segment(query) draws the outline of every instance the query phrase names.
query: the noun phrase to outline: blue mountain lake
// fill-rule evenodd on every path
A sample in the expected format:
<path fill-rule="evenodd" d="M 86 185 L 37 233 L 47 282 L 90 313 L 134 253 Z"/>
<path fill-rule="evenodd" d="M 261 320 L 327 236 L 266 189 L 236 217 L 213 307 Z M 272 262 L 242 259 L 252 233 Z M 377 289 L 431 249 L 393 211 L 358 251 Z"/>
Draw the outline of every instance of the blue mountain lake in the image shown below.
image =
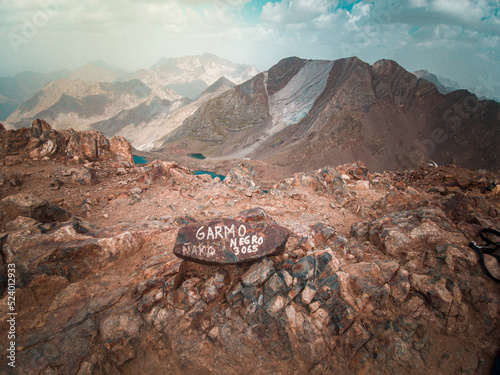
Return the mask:
<path fill-rule="evenodd" d="M 211 176 L 212 178 L 219 177 L 222 182 L 225 178 L 225 176 L 216 174 L 212 172 L 200 170 L 195 170 L 195 175 L 202 175 L 206 174 Z"/>
<path fill-rule="evenodd" d="M 147 162 L 147 161 L 144 157 L 133 155 L 133 160 L 134 164 L 146 164 Z"/>
<path fill-rule="evenodd" d="M 189 157 L 197 159 L 202 160 L 206 158 L 202 153 L 191 153 L 193 154 L 188 154 Z"/>

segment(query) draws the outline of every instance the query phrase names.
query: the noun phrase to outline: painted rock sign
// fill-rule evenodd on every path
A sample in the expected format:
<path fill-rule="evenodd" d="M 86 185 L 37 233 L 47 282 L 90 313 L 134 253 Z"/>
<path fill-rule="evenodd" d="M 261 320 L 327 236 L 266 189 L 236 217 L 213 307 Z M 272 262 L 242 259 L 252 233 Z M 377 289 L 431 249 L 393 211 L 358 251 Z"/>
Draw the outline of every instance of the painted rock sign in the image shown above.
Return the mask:
<path fill-rule="evenodd" d="M 277 254 L 282 251 L 290 233 L 288 229 L 275 224 L 263 223 L 249 223 L 227 218 L 222 218 L 188 225 L 179 229 L 175 245 L 173 251 L 175 255 L 181 258 L 206 263 L 232 264 L 257 259 L 267 255 Z"/>

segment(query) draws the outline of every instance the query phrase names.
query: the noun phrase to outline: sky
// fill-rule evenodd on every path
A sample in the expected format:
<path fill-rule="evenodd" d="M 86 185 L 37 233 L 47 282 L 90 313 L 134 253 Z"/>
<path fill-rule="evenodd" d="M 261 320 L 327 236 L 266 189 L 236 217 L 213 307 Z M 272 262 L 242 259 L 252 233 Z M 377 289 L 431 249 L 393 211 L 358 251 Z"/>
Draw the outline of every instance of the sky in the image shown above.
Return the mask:
<path fill-rule="evenodd" d="M 310 59 L 336 59 L 355 55 L 369 64 L 381 59 L 393 59 L 410 71 L 425 69 L 458 82 L 462 87 L 474 87 L 488 96 L 500 96 L 500 0 L 396 0 L 380 1 L 355 0 L 137 0 L 0 0 L 0 76 L 10 76 L 26 69 L 46 73 L 63 68 L 74 69 L 90 61 L 103 60 L 128 70 L 150 67 L 162 57 L 178 57 L 209 52 L 238 63 L 250 64 L 261 70 L 266 70 L 283 58 L 293 56 Z"/>

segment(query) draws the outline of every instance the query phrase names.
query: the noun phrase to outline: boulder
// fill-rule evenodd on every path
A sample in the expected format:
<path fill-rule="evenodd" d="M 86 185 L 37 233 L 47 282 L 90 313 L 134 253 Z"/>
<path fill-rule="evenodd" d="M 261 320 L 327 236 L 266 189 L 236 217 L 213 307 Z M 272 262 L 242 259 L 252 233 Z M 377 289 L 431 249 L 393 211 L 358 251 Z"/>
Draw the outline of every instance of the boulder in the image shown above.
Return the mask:
<path fill-rule="evenodd" d="M 120 136 L 113 136 L 109 141 L 109 152 L 117 158 L 122 158 L 127 161 L 133 163 L 133 157 L 131 149 L 131 144 L 124 138 Z"/>
<path fill-rule="evenodd" d="M 49 157 L 55 154 L 57 150 L 57 146 L 54 141 L 50 140 L 47 141 L 40 146 L 32 150 L 29 154 L 31 158 L 41 158 L 49 156 Z"/>
<path fill-rule="evenodd" d="M 253 179 L 255 172 L 252 166 L 245 162 L 241 162 L 230 170 L 228 174 L 224 180 L 224 185 L 236 185 L 240 186 L 244 188 L 248 188 L 255 187 L 255 183 Z"/>
<path fill-rule="evenodd" d="M 71 176 L 73 181 L 78 183 L 82 185 L 89 185 L 98 183 L 98 181 L 96 173 L 93 169 L 89 168 L 82 168 L 74 171 Z"/>
<path fill-rule="evenodd" d="M 8 130 L 2 135 L 3 142 L 2 146 L 8 153 L 12 153 L 20 150 L 25 147 L 29 142 L 30 137 L 29 136 L 29 129 L 26 128 L 22 128 L 17 130 Z"/>
<path fill-rule="evenodd" d="M 51 126 L 45 121 L 43 120 L 37 119 L 32 122 L 32 126 L 30 130 L 30 136 L 33 138 L 40 138 L 44 132 L 52 130 Z"/>
<path fill-rule="evenodd" d="M 48 202 L 37 197 L 35 195 L 22 193 L 20 194 L 9 196 L 0 201 L 0 210 L 3 214 L 3 219 L 4 223 L 11 221 L 20 216 L 31 218 L 43 222 L 65 221 L 70 218 L 70 214 L 61 208 L 53 205 Z"/>
<path fill-rule="evenodd" d="M 79 132 L 73 131 L 71 134 L 68 142 L 66 154 L 69 159 L 79 158 L 90 161 L 97 161 L 99 154 L 104 154 L 103 150 L 99 150 L 99 146 L 109 148 L 109 143 L 102 134 L 95 131 L 85 132 Z"/>

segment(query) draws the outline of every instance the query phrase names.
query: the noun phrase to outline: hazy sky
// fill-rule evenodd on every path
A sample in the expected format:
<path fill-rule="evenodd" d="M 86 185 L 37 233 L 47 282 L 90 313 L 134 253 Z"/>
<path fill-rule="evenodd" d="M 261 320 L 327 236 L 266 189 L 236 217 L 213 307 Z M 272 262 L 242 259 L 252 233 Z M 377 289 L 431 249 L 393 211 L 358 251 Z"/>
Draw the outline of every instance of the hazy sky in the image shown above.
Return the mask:
<path fill-rule="evenodd" d="M 394 59 L 410 71 L 424 69 L 452 79 L 467 87 L 476 86 L 488 91 L 500 91 L 500 0 L 393 0 L 389 1 L 315 0 L 185 0 L 0 0 L 0 76 L 12 75 L 23 70 L 47 72 L 63 68 L 73 69 L 90 61 L 101 59 L 129 70 L 150 67 L 162 57 L 175 57 L 209 52 L 236 62 L 252 64 L 261 70 L 267 69 L 284 57 L 297 56 L 304 58 L 333 59 L 356 55 L 369 64 L 383 58 Z"/>

